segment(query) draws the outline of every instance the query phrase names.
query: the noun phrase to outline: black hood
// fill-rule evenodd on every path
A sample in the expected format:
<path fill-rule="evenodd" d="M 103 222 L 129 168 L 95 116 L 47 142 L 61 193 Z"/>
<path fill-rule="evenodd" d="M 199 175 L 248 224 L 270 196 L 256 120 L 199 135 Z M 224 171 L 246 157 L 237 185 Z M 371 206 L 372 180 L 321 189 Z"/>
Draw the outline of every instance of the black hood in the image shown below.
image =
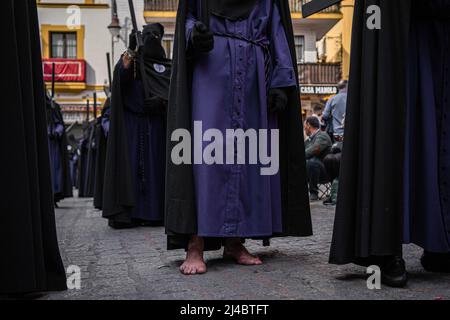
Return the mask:
<path fill-rule="evenodd" d="M 148 87 L 150 97 L 155 96 L 159 97 L 165 100 L 168 100 L 168 94 L 171 71 L 171 60 L 166 57 L 165 51 L 162 45 L 162 41 L 164 34 L 164 27 L 158 23 L 153 23 L 144 27 L 143 34 L 144 47 L 142 49 L 142 55 L 143 67 L 146 78 L 144 82 Z"/>
<path fill-rule="evenodd" d="M 231 20 L 235 20 L 244 19 L 248 17 L 255 7 L 258 1 L 259 0 L 215 0 L 210 2 L 210 9 L 212 14 Z"/>
<path fill-rule="evenodd" d="M 144 60 L 161 60 L 166 59 L 166 54 L 164 49 L 162 45 L 162 41 L 164 34 L 164 28 L 161 24 L 157 23 L 153 23 L 148 25 L 144 27 L 143 32 L 142 31 L 144 45 L 142 51 L 143 56 Z"/>

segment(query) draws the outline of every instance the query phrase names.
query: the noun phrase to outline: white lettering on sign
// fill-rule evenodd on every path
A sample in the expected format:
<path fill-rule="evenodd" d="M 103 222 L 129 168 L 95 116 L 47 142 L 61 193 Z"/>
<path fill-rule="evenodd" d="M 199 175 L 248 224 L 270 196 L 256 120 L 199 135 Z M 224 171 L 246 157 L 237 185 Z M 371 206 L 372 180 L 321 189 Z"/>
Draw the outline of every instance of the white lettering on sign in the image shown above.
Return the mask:
<path fill-rule="evenodd" d="M 333 86 L 305 86 L 301 87 L 301 94 L 308 94 L 327 95 L 333 95 L 338 93 L 338 91 L 337 87 Z"/>

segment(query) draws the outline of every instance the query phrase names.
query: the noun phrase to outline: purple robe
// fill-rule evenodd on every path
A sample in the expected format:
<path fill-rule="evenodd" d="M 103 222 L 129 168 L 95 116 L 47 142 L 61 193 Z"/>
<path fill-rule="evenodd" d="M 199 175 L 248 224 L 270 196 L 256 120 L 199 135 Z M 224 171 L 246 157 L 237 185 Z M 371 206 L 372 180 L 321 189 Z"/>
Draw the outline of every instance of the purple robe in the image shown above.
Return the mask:
<path fill-rule="evenodd" d="M 450 110 L 450 57 L 447 53 L 450 49 L 450 23 L 443 21 L 428 19 L 419 19 L 413 23 L 410 38 L 410 47 L 408 51 L 407 134 L 405 165 L 405 189 L 404 236 L 404 242 L 417 244 L 427 251 L 437 253 L 450 253 L 450 136 L 448 132 L 450 125 L 448 114 Z"/>
<path fill-rule="evenodd" d="M 127 134 L 131 168 L 133 176 L 135 200 L 136 204 L 131 212 L 131 218 L 150 222 L 161 222 L 164 218 L 164 196 L 165 174 L 165 147 L 166 125 L 165 117 L 162 115 L 146 115 L 143 110 L 144 106 L 144 92 L 142 81 L 133 79 L 133 66 L 128 69 L 124 69 L 120 61 L 121 86 L 124 103 L 124 111 Z M 109 120 L 102 123 L 105 133 L 109 133 Z"/>
<path fill-rule="evenodd" d="M 226 33 L 244 37 L 262 45 L 256 45 L 244 40 L 216 35 L 214 50 L 199 57 L 193 69 L 192 96 L 192 121 L 202 121 L 203 130 L 218 129 L 225 135 L 226 129 L 277 129 L 277 115 L 268 113 L 267 99 L 267 88 L 280 88 L 296 86 L 295 73 L 285 32 L 283 28 L 277 6 L 271 0 L 260 0 L 246 20 L 231 21 L 211 15 L 211 31 L 215 33 Z M 282 231 L 281 196 L 280 178 L 279 173 L 273 176 L 261 176 L 260 171 L 261 165 L 210 165 L 194 165 L 194 179 L 198 226 L 198 235 L 204 237 L 240 237 L 244 238 L 269 237 Z M 186 24 L 187 36 L 189 40 L 197 15 L 197 1 L 190 1 L 190 8 Z M 270 54 L 270 79 L 266 83 L 265 54 L 264 46 L 268 47 Z"/>

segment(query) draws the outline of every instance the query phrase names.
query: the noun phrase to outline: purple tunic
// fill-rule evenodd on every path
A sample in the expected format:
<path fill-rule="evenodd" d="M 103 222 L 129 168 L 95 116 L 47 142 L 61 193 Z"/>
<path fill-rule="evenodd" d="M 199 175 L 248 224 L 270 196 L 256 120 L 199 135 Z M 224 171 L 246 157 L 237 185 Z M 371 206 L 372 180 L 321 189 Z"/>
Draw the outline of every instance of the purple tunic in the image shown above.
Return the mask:
<path fill-rule="evenodd" d="M 152 222 L 159 222 L 163 221 L 164 215 L 164 195 L 165 173 L 165 147 L 166 125 L 164 116 L 150 116 L 145 114 L 143 110 L 144 104 L 144 92 L 142 81 L 133 79 L 133 66 L 126 70 L 120 63 L 121 86 L 125 108 L 124 112 L 128 138 L 128 145 L 130 154 L 131 170 L 133 174 L 135 199 L 136 203 L 135 207 L 131 210 L 131 218 Z M 102 123 L 106 133 L 109 132 L 109 121 Z"/>
<path fill-rule="evenodd" d="M 271 0 L 261 0 L 247 19 L 237 21 L 211 16 L 211 32 L 233 34 L 266 45 L 270 53 L 271 70 L 269 82 L 267 87 L 265 69 L 265 53 L 263 48 L 248 41 L 216 35 L 214 50 L 196 60 L 193 72 L 192 95 L 192 121 L 202 121 L 203 131 L 210 129 L 218 129 L 225 135 L 226 129 L 270 129 L 277 128 L 276 115 L 268 114 L 267 97 L 267 88 L 291 87 L 296 85 L 295 73 L 286 36 L 281 21 L 277 6 Z M 194 165 L 194 177 L 198 223 L 198 235 L 204 237 L 269 237 L 282 231 L 281 198 L 280 175 L 262 176 L 260 172 L 261 165 L 211 165 Z M 186 26 L 188 40 L 197 16 L 197 1 L 191 0 Z"/>
<path fill-rule="evenodd" d="M 105 136 L 105 138 L 107 138 L 109 134 L 110 124 L 110 119 L 111 109 L 108 109 L 102 117 L 101 120 L 101 125 L 103 129 L 103 132 Z"/>
<path fill-rule="evenodd" d="M 450 175 L 449 171 L 450 157 L 450 138 L 447 132 L 450 125 L 448 114 L 450 110 L 450 58 L 448 54 L 450 47 L 450 41 L 448 35 L 450 31 L 450 23 L 442 21 L 434 22 L 430 19 L 415 21 L 410 38 L 410 48 L 408 52 L 408 65 L 407 136 L 405 168 L 405 188 L 404 237 L 405 243 L 415 243 L 430 252 L 441 253 L 450 253 Z"/>

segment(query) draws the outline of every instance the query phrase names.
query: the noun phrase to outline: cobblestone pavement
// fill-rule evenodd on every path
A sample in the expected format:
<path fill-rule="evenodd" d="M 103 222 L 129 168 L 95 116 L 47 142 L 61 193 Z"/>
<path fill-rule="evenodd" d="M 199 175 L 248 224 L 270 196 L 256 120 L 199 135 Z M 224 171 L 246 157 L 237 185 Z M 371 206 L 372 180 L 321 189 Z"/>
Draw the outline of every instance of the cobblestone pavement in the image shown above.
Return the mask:
<path fill-rule="evenodd" d="M 165 299 L 197 299 L 201 300 L 216 299 L 400 299 L 450 299 L 450 276 L 426 273 L 420 266 L 419 259 L 421 252 L 417 247 L 409 246 L 405 248 L 405 256 L 410 274 L 410 282 L 407 289 L 393 289 L 384 287 L 380 290 L 371 291 L 367 289 L 364 269 L 354 266 L 334 266 L 327 263 L 331 238 L 334 210 L 318 204 L 312 206 L 315 236 L 303 239 L 289 238 L 273 240 L 271 247 L 263 248 L 259 242 L 249 242 L 251 251 L 261 256 L 265 262 L 264 266 L 254 267 L 238 266 L 226 261 L 222 261 L 220 252 L 207 253 L 209 271 L 206 275 L 189 277 L 182 275 L 177 271 L 185 253 L 181 251 L 165 251 L 164 228 L 140 228 L 132 230 L 116 231 L 108 228 L 100 213 L 92 208 L 92 201 L 84 199 L 67 199 L 56 212 L 61 253 L 66 266 L 78 265 L 82 271 L 81 289 L 47 295 L 45 299 Z"/>

